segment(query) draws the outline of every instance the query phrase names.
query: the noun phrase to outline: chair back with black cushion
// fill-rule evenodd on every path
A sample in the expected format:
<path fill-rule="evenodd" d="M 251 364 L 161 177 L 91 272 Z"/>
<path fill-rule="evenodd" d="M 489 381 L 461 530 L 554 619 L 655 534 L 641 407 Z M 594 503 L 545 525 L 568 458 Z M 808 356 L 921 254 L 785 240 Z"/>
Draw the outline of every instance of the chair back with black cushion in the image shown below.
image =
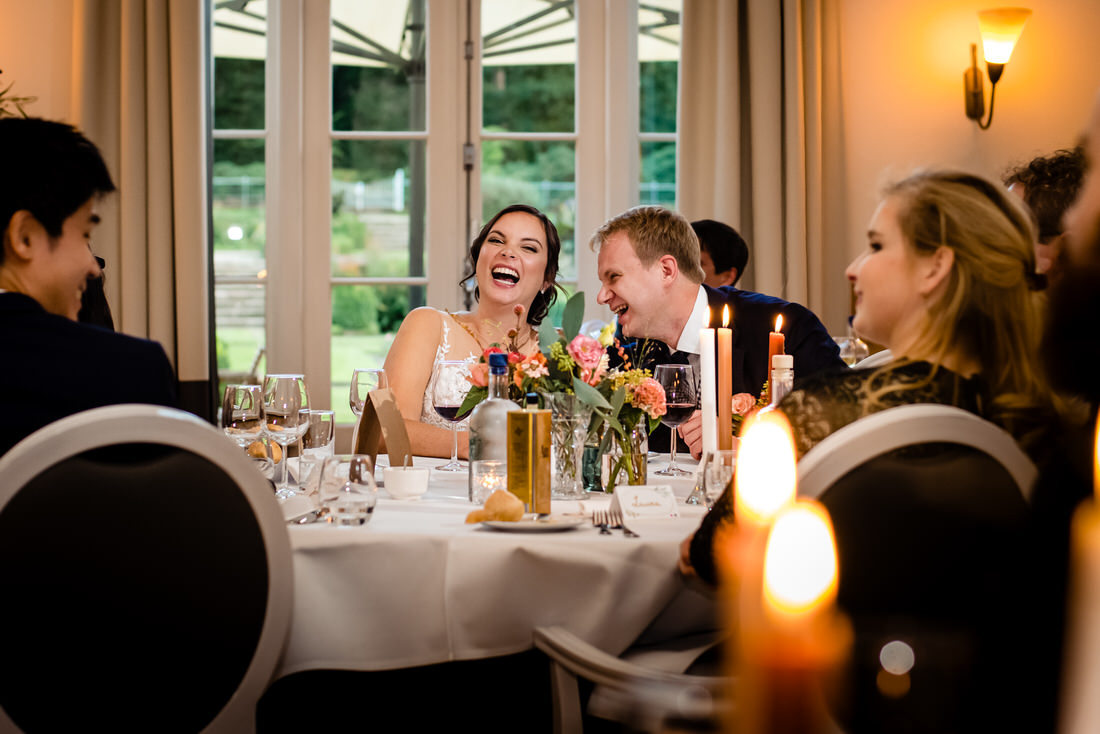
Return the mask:
<path fill-rule="evenodd" d="M 180 732 L 254 730 L 256 703 L 272 676 L 288 634 L 292 596 L 291 559 L 287 529 L 269 483 L 233 443 L 194 415 L 141 404 L 98 408 L 54 422 L 17 444 L 0 462 L 0 731 L 41 732 L 90 730 Z"/>
<path fill-rule="evenodd" d="M 846 694 L 837 702 L 837 716 L 849 732 L 901 732 L 1007 731 L 1034 720 L 1026 705 L 1035 650 L 1026 625 L 1032 617 L 1032 539 L 1026 494 L 1035 478 L 1035 468 L 1003 430 L 958 408 L 916 404 L 881 412 L 839 430 L 805 455 L 798 472 L 829 511 L 834 525 L 840 572 L 837 603 L 851 618 L 855 632 Z M 880 656 L 885 645 L 898 640 L 910 648 L 915 660 L 910 670 L 885 668 Z"/>

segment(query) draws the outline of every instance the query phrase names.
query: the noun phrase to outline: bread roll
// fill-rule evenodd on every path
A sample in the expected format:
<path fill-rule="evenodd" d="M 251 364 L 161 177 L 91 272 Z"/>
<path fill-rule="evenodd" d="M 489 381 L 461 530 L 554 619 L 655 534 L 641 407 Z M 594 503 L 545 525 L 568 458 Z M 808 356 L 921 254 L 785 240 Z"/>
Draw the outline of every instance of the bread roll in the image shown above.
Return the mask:
<path fill-rule="evenodd" d="M 465 523 L 475 523 L 492 520 L 499 521 L 515 522 L 520 520 L 524 513 L 524 505 L 522 501 L 510 492 L 498 489 L 491 494 L 485 503 L 484 509 L 471 511 L 466 518 Z"/>

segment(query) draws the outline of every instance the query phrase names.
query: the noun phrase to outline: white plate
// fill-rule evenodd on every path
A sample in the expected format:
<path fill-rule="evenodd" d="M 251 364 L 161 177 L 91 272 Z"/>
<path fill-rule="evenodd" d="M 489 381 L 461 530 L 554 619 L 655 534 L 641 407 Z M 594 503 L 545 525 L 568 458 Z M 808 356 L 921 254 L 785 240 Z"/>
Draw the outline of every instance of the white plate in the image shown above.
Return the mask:
<path fill-rule="evenodd" d="M 533 515 L 526 515 L 519 521 L 514 522 L 500 521 L 484 521 L 479 524 L 492 529 L 507 532 L 531 533 L 548 532 L 559 532 L 573 529 L 586 523 L 586 518 L 575 516 L 556 516 L 552 515 L 539 519 Z"/>

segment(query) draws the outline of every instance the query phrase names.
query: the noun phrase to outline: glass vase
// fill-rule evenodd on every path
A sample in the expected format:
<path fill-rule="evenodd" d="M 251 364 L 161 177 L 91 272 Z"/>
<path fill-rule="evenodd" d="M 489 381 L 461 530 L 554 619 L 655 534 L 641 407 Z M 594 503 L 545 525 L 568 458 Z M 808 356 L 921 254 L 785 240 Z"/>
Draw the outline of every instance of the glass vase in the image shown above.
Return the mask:
<path fill-rule="evenodd" d="M 632 428 L 623 437 L 613 430 L 609 451 L 604 458 L 603 478 L 606 492 L 613 493 L 615 486 L 624 484 L 629 485 L 645 485 L 647 478 L 648 446 L 648 435 L 643 421 L 638 425 Z"/>
<path fill-rule="evenodd" d="M 551 411 L 551 435 L 552 441 L 551 464 L 551 495 L 553 499 L 583 499 L 586 495 L 583 477 L 583 455 L 588 428 L 593 409 L 581 401 L 572 393 L 545 393 L 543 402 Z"/>

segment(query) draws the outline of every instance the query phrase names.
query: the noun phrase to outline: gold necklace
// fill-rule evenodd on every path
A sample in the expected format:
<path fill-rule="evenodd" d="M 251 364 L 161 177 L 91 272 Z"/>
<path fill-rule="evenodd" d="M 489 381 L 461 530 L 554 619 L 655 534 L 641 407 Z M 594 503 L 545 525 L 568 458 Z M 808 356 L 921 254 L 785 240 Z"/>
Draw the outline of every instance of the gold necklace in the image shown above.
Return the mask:
<path fill-rule="evenodd" d="M 448 309 L 444 311 L 474 339 L 482 353 L 487 349 L 480 336 Z M 529 333 L 522 343 L 515 341 L 514 345 L 518 351 L 529 342 L 532 336 L 537 336 L 537 330 L 529 326 Z"/>

